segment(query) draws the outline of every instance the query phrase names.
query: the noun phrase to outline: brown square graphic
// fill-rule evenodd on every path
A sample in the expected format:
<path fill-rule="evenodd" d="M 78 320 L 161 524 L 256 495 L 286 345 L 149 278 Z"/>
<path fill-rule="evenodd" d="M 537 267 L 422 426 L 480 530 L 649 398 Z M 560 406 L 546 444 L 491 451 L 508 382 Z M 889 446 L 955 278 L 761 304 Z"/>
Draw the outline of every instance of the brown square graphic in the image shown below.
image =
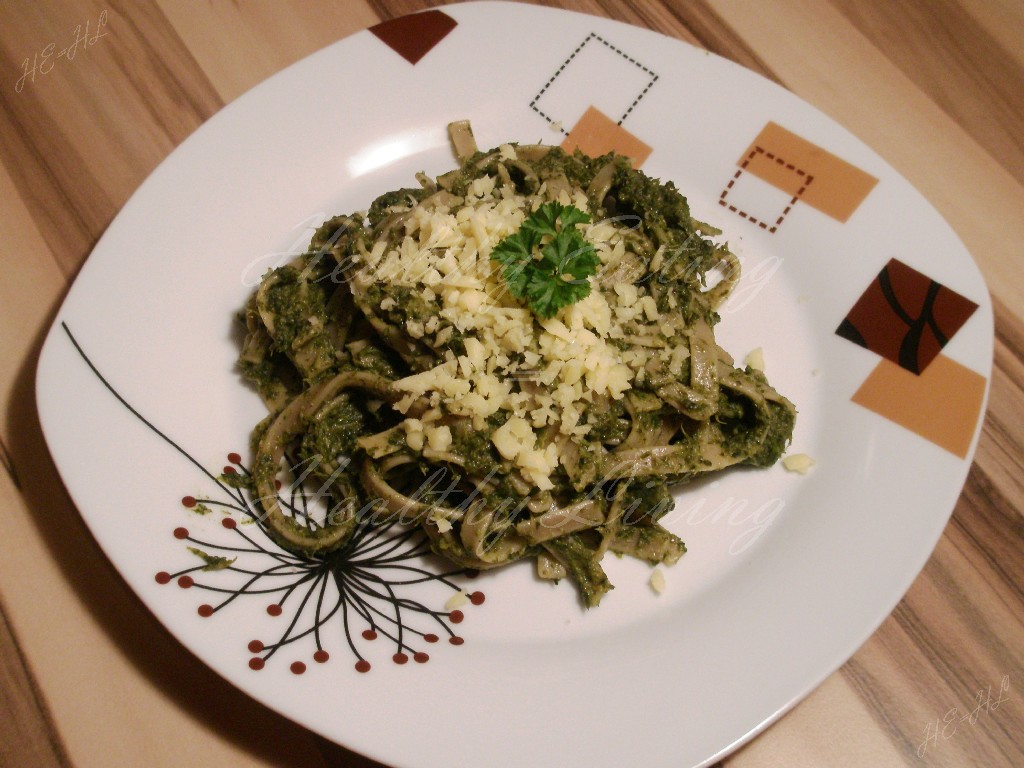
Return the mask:
<path fill-rule="evenodd" d="M 985 377 L 940 354 L 922 374 L 916 375 L 886 360 L 882 359 L 854 395 L 852 401 L 913 432 L 961 458 L 966 457 L 981 411 L 986 385 Z"/>
<path fill-rule="evenodd" d="M 937 356 L 945 345 L 977 309 L 977 304 L 893 257 L 883 268 L 853 306 L 835 332 L 840 336 L 872 351 L 915 374 L 921 374 Z"/>
<path fill-rule="evenodd" d="M 586 155 L 597 156 L 613 151 L 628 157 L 635 168 L 639 168 L 651 154 L 652 148 L 613 120 L 593 107 L 589 107 L 571 130 L 560 147 L 570 153 L 578 148 Z"/>
<path fill-rule="evenodd" d="M 424 12 L 411 14 L 382 22 L 368 29 L 371 32 L 401 56 L 414 65 L 443 39 L 457 24 L 456 20 L 439 10 L 429 10 Z"/>
<path fill-rule="evenodd" d="M 743 172 L 748 172 L 797 199 L 841 222 L 846 222 L 878 182 L 876 178 L 835 155 L 773 122 L 768 122 L 736 162 L 741 167 L 734 180 Z M 813 178 L 813 185 L 807 182 Z"/>

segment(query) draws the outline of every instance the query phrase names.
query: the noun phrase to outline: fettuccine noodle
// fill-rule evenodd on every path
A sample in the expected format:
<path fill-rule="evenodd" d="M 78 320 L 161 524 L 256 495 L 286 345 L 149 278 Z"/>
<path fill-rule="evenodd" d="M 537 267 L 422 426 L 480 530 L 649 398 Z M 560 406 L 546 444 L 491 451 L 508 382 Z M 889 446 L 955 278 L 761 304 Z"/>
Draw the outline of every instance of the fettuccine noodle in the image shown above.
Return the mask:
<path fill-rule="evenodd" d="M 575 580 L 588 607 L 597 604 L 611 586 L 600 564 L 607 550 L 656 563 L 673 564 L 686 550 L 682 541 L 658 522 L 673 506 L 671 488 L 738 464 L 769 467 L 780 457 L 792 434 L 796 410 L 757 370 L 739 368 L 714 339 L 717 311 L 739 279 L 739 262 L 712 238 L 718 232 L 691 218 L 685 198 L 671 185 L 649 178 L 614 153 L 594 159 L 543 145 L 507 145 L 480 153 L 467 124 L 450 128 L 461 168 L 376 199 L 367 212 L 334 217 L 320 227 L 305 254 L 266 275 L 243 313 L 248 331 L 239 363 L 263 397 L 270 414 L 254 431 L 253 482 L 266 526 L 282 548 L 322 557 L 344 545 L 361 520 L 421 525 L 437 554 L 467 569 L 487 569 L 532 557 L 541 578 Z M 589 215 L 589 222 L 574 225 L 601 260 L 585 297 L 543 318 L 510 293 L 490 252 L 549 201 L 572 206 Z M 281 478 L 291 466 L 291 474 L 319 485 L 328 511 L 316 519 L 282 497 Z"/>

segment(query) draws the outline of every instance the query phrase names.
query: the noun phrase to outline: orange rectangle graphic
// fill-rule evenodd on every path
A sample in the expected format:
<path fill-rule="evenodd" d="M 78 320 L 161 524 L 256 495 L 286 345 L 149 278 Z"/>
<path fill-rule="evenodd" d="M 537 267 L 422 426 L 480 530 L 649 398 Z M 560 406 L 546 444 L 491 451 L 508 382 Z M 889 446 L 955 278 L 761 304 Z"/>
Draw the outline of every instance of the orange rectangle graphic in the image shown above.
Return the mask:
<path fill-rule="evenodd" d="M 938 355 L 919 376 L 883 358 L 853 396 L 852 401 L 894 422 L 962 458 L 966 457 L 980 415 L 986 384 L 986 378 L 943 355 Z"/>
<path fill-rule="evenodd" d="M 634 167 L 639 168 L 653 151 L 651 147 L 610 118 L 591 105 L 571 130 L 561 146 L 566 152 L 571 152 L 578 148 L 585 154 L 595 157 L 613 151 L 630 158 Z"/>
<path fill-rule="evenodd" d="M 769 121 L 739 159 L 738 164 L 746 171 L 840 222 L 845 222 L 863 201 L 877 183 L 878 179 L 835 155 L 793 133 L 773 122 Z"/>

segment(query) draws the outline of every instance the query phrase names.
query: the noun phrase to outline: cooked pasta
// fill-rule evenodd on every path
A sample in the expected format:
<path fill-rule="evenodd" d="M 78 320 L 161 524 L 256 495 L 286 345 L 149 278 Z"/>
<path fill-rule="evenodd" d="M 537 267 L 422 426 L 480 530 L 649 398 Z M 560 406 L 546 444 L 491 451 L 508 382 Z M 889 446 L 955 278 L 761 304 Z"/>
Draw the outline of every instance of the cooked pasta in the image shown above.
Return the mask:
<path fill-rule="evenodd" d="M 436 553 L 461 567 L 484 570 L 531 557 L 541 579 L 573 579 L 586 605 L 596 606 L 611 586 L 600 564 L 605 551 L 627 554 L 654 564 L 675 562 L 686 550 L 682 541 L 658 522 L 673 508 L 672 487 L 734 465 L 770 466 L 781 456 L 792 434 L 796 410 L 756 369 L 740 369 L 714 339 L 717 311 L 739 279 L 739 262 L 711 237 L 719 233 L 692 218 L 686 201 L 673 185 L 650 178 L 615 153 L 593 158 L 548 146 L 506 144 L 487 152 L 478 151 L 467 123 L 450 127 L 460 167 L 435 179 L 419 174 L 419 186 L 383 194 L 364 212 L 334 217 L 319 227 L 306 254 L 266 274 L 243 314 L 247 329 L 240 367 L 262 395 L 270 415 L 254 430 L 252 480 L 266 528 L 283 548 L 323 558 L 344 545 L 359 524 L 401 523 L 423 527 Z M 290 469 L 293 482 L 315 483 L 325 508 L 318 517 L 283 500 L 280 477 Z"/>

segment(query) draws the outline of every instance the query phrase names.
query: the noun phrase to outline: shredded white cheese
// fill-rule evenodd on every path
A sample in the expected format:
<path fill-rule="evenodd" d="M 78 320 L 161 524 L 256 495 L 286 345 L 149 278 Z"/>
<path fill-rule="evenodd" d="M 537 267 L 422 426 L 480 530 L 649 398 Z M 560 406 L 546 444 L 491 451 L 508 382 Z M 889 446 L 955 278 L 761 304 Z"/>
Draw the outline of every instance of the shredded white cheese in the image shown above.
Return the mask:
<path fill-rule="evenodd" d="M 750 352 L 745 359 L 745 365 L 755 370 L 763 373 L 765 370 L 765 362 L 762 348 L 758 347 Z"/>
<path fill-rule="evenodd" d="M 789 471 L 801 474 L 806 474 L 816 463 L 813 458 L 806 454 L 801 453 L 799 454 L 792 454 L 785 457 L 782 461 L 783 466 Z"/>
<path fill-rule="evenodd" d="M 461 590 L 461 591 L 452 595 L 447 601 L 444 607 L 446 611 L 451 611 L 466 605 L 469 601 L 467 590 Z"/>
<path fill-rule="evenodd" d="M 445 354 L 445 361 L 429 370 L 399 380 L 394 387 L 407 394 L 395 406 L 403 413 L 421 396 L 447 412 L 472 418 L 475 429 L 483 429 L 487 418 L 502 410 L 508 413 L 507 422 L 493 433 L 492 441 L 502 457 L 516 465 L 527 480 L 540 490 L 553 487 L 549 478 L 560 460 L 555 444 L 538 445 L 538 432 L 556 425 L 558 434 L 580 441 L 592 428 L 586 415 L 597 396 L 620 400 L 635 383 L 643 382 L 645 366 L 656 357 L 678 373 L 689 354 L 688 330 L 672 325 L 671 316 L 661 314 L 653 297 L 627 279 L 605 286 L 597 275 L 589 296 L 542 321 L 507 292 L 498 264 L 489 260 L 492 247 L 516 231 L 545 194 L 544 186 L 533 200 L 497 185 L 494 177 L 480 177 L 469 184 L 466 206 L 444 203 L 414 207 L 403 224 L 401 242 L 389 249 L 379 242 L 366 254 L 354 286 L 356 290 L 380 281 L 411 289 L 413 294 L 437 307 L 437 314 L 424 321 L 406 321 L 407 335 Z M 602 272 L 610 275 L 626 256 L 624 234 L 613 223 L 603 220 L 581 229 L 602 262 Z M 447 428 L 429 428 L 411 418 L 402 424 L 409 449 L 444 451 L 453 439 Z M 586 195 L 578 189 L 571 196 L 563 189 L 551 196 L 586 211 Z M 454 356 L 447 348 L 455 337 L 461 338 L 466 353 Z M 515 159 L 515 147 L 506 144 L 499 150 L 503 158 Z M 384 299 L 381 309 L 393 308 L 394 300 Z"/>

